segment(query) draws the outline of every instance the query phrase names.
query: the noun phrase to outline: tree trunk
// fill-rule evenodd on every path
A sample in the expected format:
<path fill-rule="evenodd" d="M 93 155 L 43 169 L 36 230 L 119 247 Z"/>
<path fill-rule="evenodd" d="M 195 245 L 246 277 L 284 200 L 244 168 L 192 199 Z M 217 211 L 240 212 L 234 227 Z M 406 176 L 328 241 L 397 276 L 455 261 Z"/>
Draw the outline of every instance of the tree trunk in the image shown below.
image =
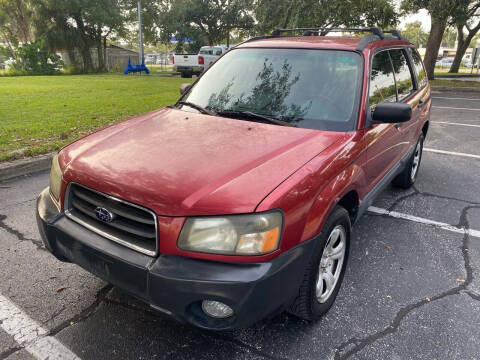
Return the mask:
<path fill-rule="evenodd" d="M 442 39 L 447 23 L 446 19 L 436 19 L 432 17 L 432 21 L 430 33 L 427 43 L 426 47 L 426 51 L 424 61 L 425 66 L 427 74 L 429 80 L 434 80 L 434 75 L 435 65 L 438 55 L 441 44 Z"/>
<path fill-rule="evenodd" d="M 100 26 L 98 32 L 97 30 L 96 45 L 97 49 L 98 65 L 98 71 L 105 71 L 105 64 L 104 59 L 103 52 L 102 39 Z"/>
<path fill-rule="evenodd" d="M 480 30 L 480 21 L 477 26 L 471 29 L 467 28 L 468 34 L 466 38 L 464 37 L 463 30 L 463 25 L 458 25 L 457 29 L 458 33 L 458 44 L 456 54 L 454 60 L 450 69 L 448 73 L 458 73 L 461 62 L 473 38 Z"/>
<path fill-rule="evenodd" d="M 463 25 L 457 27 L 457 39 L 458 43 L 455 56 L 453 62 L 449 71 L 449 73 L 458 73 L 461 62 L 470 42 L 471 41 L 465 41 L 465 38 L 463 32 Z"/>
<path fill-rule="evenodd" d="M 103 39 L 103 45 L 104 59 L 106 67 L 106 71 L 108 71 L 110 70 L 107 55 L 107 43 L 106 45 L 107 40 L 107 36 L 106 35 Z"/>

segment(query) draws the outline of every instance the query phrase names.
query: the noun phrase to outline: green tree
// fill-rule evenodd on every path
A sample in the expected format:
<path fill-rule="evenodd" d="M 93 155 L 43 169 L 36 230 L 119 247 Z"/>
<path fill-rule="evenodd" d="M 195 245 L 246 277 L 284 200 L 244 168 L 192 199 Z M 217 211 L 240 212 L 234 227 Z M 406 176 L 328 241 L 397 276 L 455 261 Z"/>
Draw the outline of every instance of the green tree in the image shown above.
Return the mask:
<path fill-rule="evenodd" d="M 352 26 L 379 26 L 385 28 L 396 24 L 398 19 L 394 8 L 393 1 L 389 0 L 258 0 L 255 9 L 255 16 L 258 21 L 256 29 L 257 33 L 264 34 L 268 33 L 277 28 L 327 27 Z"/>
<path fill-rule="evenodd" d="M 475 0 L 473 1 L 469 1 L 458 8 L 453 17 L 453 21 L 457 29 L 457 51 L 452 65 L 449 71 L 451 73 L 456 73 L 458 72 L 464 55 L 474 37 L 480 30 L 480 0 Z"/>
<path fill-rule="evenodd" d="M 125 17 L 127 13 L 124 3 L 120 0 L 102 0 L 101 2 L 93 0 L 34 0 L 33 4 L 35 11 L 35 21 L 37 36 L 45 38 L 51 50 L 66 50 L 73 63 L 80 66 L 83 71 L 90 71 L 94 69 L 91 53 L 92 48 L 96 48 L 98 62 L 97 69 L 104 70 L 105 66 L 105 52 L 107 39 L 113 35 L 125 32 Z M 81 62 L 77 58 L 76 51 L 80 52 Z"/>
<path fill-rule="evenodd" d="M 407 23 L 404 30 L 402 30 L 402 35 L 403 35 L 409 40 L 417 47 L 421 47 L 423 44 L 423 46 L 427 43 L 428 37 L 428 33 L 424 31 L 422 27 L 422 23 L 419 21 L 415 21 L 413 22 Z"/>
<path fill-rule="evenodd" d="M 235 31 L 249 31 L 254 27 L 253 11 L 254 0 L 166 0 L 161 2 L 157 19 L 157 25 L 160 31 L 162 40 L 166 41 L 174 34 L 181 38 L 187 37 L 197 41 L 205 41 L 210 45 L 218 44 L 225 41 L 228 45 L 230 32 Z"/>
<path fill-rule="evenodd" d="M 431 26 L 429 35 L 426 46 L 426 53 L 424 59 L 427 75 L 430 80 L 434 79 L 434 74 L 435 64 L 445 30 L 448 25 L 452 20 L 452 16 L 459 6 L 461 6 L 466 0 L 402 0 L 401 9 L 406 13 L 416 13 L 421 9 L 425 9 L 429 12 L 431 19 Z"/>
<path fill-rule="evenodd" d="M 9 58 L 13 58 L 17 63 L 19 60 L 17 52 L 19 44 L 25 43 L 33 41 L 31 22 L 31 10 L 27 0 L 0 0 L 0 41 L 2 52 Z"/>
<path fill-rule="evenodd" d="M 454 27 L 453 27 L 448 26 L 445 30 L 442 40 L 441 46 L 447 48 L 454 48 L 457 36 L 457 33 Z"/>

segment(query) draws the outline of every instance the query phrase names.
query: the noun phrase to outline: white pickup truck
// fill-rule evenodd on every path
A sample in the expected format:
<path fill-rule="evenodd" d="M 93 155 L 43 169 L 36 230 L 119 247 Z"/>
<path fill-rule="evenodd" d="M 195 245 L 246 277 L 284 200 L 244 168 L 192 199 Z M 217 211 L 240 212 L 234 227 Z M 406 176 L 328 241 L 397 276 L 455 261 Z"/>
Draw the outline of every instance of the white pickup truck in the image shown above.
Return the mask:
<path fill-rule="evenodd" d="M 174 55 L 174 70 L 181 73 L 182 78 L 190 78 L 194 75 L 199 75 L 213 63 L 220 56 L 228 50 L 228 48 L 224 46 L 205 46 L 200 49 L 199 54 L 178 54 Z"/>

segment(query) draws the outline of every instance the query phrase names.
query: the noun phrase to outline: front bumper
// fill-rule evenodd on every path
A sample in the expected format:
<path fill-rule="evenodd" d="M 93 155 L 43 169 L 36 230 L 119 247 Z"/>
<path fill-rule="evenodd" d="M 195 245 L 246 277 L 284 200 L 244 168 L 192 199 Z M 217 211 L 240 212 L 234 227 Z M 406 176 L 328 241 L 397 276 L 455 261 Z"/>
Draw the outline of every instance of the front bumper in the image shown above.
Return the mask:
<path fill-rule="evenodd" d="M 269 262 L 244 264 L 215 262 L 168 255 L 152 257 L 137 252 L 106 239 L 71 220 L 57 210 L 46 188 L 39 196 L 37 202 L 37 221 L 40 233 L 47 249 L 60 260 L 73 262 L 90 272 L 148 303 L 154 308 L 167 314 L 183 322 L 188 322 L 202 328 L 220 330 L 249 326 L 262 319 L 279 313 L 287 308 L 296 296 L 312 251 L 314 240 L 308 241 L 286 252 Z M 211 300 L 220 301 L 230 306 L 234 311 L 234 315 L 225 319 L 218 319 L 207 316 L 201 309 L 202 300 Z"/>

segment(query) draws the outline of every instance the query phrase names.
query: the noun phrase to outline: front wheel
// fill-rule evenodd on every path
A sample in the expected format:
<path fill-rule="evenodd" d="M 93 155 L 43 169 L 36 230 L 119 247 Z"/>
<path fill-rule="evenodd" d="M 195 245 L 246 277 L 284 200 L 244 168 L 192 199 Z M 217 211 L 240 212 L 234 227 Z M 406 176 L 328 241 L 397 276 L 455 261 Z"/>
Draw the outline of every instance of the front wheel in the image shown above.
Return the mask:
<path fill-rule="evenodd" d="M 417 178 L 421 162 L 423 151 L 424 136 L 422 132 L 415 146 L 414 152 L 410 158 L 404 170 L 392 181 L 393 185 L 401 188 L 406 189 L 410 188 L 415 182 Z"/>
<path fill-rule="evenodd" d="M 327 220 L 317 241 L 314 252 L 305 272 L 303 281 L 300 287 L 298 295 L 288 311 L 299 317 L 310 321 L 315 320 L 328 311 L 333 304 L 341 285 L 343 278 L 347 262 L 350 242 L 351 226 L 349 213 L 343 207 L 337 206 Z"/>

